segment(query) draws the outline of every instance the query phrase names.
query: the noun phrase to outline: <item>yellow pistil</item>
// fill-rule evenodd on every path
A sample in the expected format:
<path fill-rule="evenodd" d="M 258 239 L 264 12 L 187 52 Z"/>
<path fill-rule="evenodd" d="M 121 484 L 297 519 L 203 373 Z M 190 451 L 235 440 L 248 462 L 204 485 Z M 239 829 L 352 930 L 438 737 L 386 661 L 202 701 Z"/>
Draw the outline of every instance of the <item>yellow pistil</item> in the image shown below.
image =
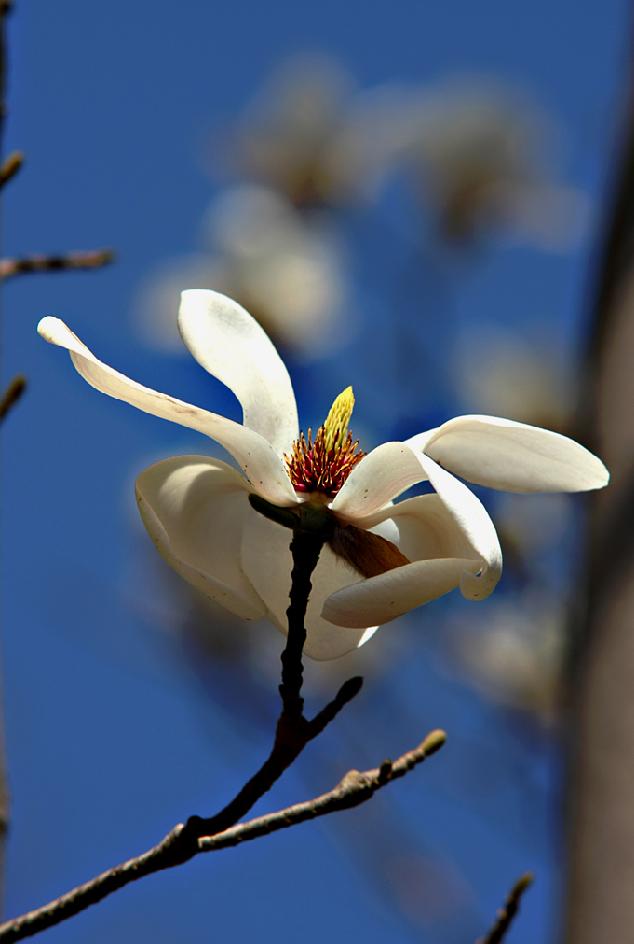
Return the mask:
<path fill-rule="evenodd" d="M 347 387 L 335 400 L 323 425 L 319 427 L 314 439 L 310 427 L 305 437 L 303 431 L 293 444 L 291 453 L 285 457 L 288 474 L 296 491 L 302 493 L 317 493 L 328 498 L 333 498 L 341 488 L 350 473 L 365 454 L 358 448 L 358 441 L 354 441 L 348 427 L 355 402 L 352 387 Z"/>
<path fill-rule="evenodd" d="M 355 400 L 352 387 L 349 386 L 335 398 L 323 426 L 324 432 L 324 443 L 327 451 L 330 452 L 343 443 L 347 435 L 349 423 L 354 408 Z"/>

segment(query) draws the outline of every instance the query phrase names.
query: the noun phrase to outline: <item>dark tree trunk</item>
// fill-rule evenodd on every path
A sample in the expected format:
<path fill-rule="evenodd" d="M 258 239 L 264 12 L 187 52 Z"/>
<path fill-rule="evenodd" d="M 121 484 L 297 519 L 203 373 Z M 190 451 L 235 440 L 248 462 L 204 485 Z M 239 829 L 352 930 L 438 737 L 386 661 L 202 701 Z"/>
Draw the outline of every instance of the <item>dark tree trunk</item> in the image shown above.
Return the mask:
<path fill-rule="evenodd" d="M 568 869 L 565 922 L 566 944 L 631 944 L 634 940 L 634 96 L 630 87 L 612 203 L 599 262 L 599 275 L 587 369 L 587 425 L 583 438 L 595 448 L 613 474 L 609 487 L 595 496 L 591 509 L 586 587 L 580 586 L 586 612 L 579 612 L 571 667 L 570 712 L 571 746 L 568 771 L 567 836 Z"/>

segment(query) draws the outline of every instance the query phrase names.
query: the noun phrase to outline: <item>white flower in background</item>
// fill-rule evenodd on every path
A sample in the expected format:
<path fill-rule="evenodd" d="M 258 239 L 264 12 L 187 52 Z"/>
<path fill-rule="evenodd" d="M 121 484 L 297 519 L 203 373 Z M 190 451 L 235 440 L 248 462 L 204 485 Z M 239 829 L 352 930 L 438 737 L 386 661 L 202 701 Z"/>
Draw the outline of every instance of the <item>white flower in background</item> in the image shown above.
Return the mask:
<path fill-rule="evenodd" d="M 561 691 L 561 675 L 565 646 L 565 613 L 561 601 L 530 591 L 510 602 L 503 600 L 495 605 L 487 616 L 486 625 L 474 627 L 472 621 L 459 628 L 450 631 L 450 650 L 459 671 L 479 690 L 488 697 L 509 708 L 533 714 L 543 724 L 551 725 L 557 720 Z"/>
<path fill-rule="evenodd" d="M 576 241 L 584 227 L 587 214 L 587 201 L 580 192 L 555 182 L 552 157 L 553 130 L 545 115 L 522 97 L 503 86 L 476 81 L 454 82 L 424 95 L 412 109 L 408 153 L 424 197 L 435 209 L 441 229 L 449 239 L 466 240 L 483 231 L 503 227 L 523 239 L 548 249 L 562 249 Z"/>
<path fill-rule="evenodd" d="M 232 300 L 209 290 L 184 291 L 178 320 L 184 341 L 196 360 L 234 392 L 243 409 L 243 425 L 138 384 L 99 361 L 60 319 L 47 317 L 37 327 L 45 340 L 68 349 L 76 369 L 92 387 L 142 410 L 199 431 L 221 444 L 234 457 L 242 472 L 207 456 L 178 456 L 154 464 L 138 476 L 137 497 L 143 521 L 160 553 L 183 578 L 244 619 L 267 616 L 285 633 L 291 566 L 289 531 L 255 511 L 248 498 L 252 493 L 281 508 L 307 503 L 329 508 L 335 524 L 332 541 L 324 547 L 316 569 L 306 619 L 308 654 L 318 659 L 335 658 L 367 642 L 378 626 L 459 586 L 464 597 L 475 600 L 489 596 L 501 575 L 502 560 L 495 529 L 481 502 L 451 471 L 472 482 L 512 491 L 576 491 L 603 487 L 609 476 L 600 460 L 578 444 L 555 433 L 494 417 L 464 415 L 404 442 L 386 442 L 364 456 L 348 429 L 354 401 L 350 387 L 336 398 L 326 420 L 314 436 L 299 431 L 295 400 L 289 376 L 273 345 L 255 320 Z M 408 499 L 395 506 L 391 502 L 412 485 L 428 480 L 436 493 Z"/>
<path fill-rule="evenodd" d="M 284 194 L 300 209 L 341 205 L 357 199 L 373 188 L 384 169 L 391 152 L 389 134 L 392 123 L 380 99 L 375 102 L 374 93 L 357 93 L 349 77 L 338 64 L 326 57 L 300 56 L 285 63 L 248 109 L 232 136 L 229 148 L 230 160 L 236 170 Z"/>
<path fill-rule="evenodd" d="M 454 384 L 463 401 L 486 413 L 506 413 L 533 425 L 545 425 L 562 431 L 569 426 L 576 395 L 569 357 L 554 333 L 544 329 L 542 334 L 529 337 L 508 331 L 499 325 L 479 322 L 464 328 L 459 335 L 451 369 Z"/>
<path fill-rule="evenodd" d="M 144 339 L 155 346 L 184 351 L 174 315 L 182 285 L 195 284 L 202 288 L 215 288 L 244 304 L 275 342 L 305 358 L 316 358 L 344 343 L 354 326 L 352 318 L 340 319 L 346 292 L 342 247 L 327 228 L 316 221 L 306 222 L 284 196 L 263 187 L 252 185 L 226 190 L 212 205 L 205 218 L 205 235 L 209 245 L 209 256 L 201 252 L 177 260 L 145 283 L 137 307 L 139 322 Z"/>

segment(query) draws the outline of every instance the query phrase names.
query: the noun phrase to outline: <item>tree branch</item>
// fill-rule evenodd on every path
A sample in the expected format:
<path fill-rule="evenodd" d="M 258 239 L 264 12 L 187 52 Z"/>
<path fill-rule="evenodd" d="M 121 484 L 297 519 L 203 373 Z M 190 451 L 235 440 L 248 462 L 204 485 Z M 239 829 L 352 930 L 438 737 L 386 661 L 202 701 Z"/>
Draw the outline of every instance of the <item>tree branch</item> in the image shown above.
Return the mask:
<path fill-rule="evenodd" d="M 348 772 L 336 787 L 326 793 L 305 802 L 296 804 L 276 812 L 258 817 L 224 831 L 214 836 L 202 837 L 199 841 L 200 852 L 216 851 L 234 846 L 331 813 L 353 808 L 366 802 L 379 790 L 392 781 L 400 778 L 441 748 L 447 738 L 443 731 L 436 730 L 428 734 L 418 747 L 402 755 L 395 761 L 385 761 L 379 767 L 363 772 L 352 770 Z"/>
<path fill-rule="evenodd" d="M 19 151 L 14 151 L 9 154 L 0 168 L 0 189 L 4 187 L 20 170 L 24 161 L 24 155 Z"/>
<path fill-rule="evenodd" d="M 23 394 L 26 388 L 27 384 L 26 378 L 21 374 L 15 376 L 11 381 L 0 398 L 0 422 L 4 419 Z"/>
<path fill-rule="evenodd" d="M 113 251 L 108 249 L 70 252 L 62 255 L 33 255 L 29 257 L 0 259 L 0 280 L 6 280 L 15 276 L 36 273 L 99 268 L 113 261 L 114 257 Z"/>
<path fill-rule="evenodd" d="M 533 877 L 532 873 L 525 873 L 514 885 L 508 895 L 503 908 L 497 912 L 496 921 L 485 937 L 479 939 L 477 944 L 500 944 L 504 939 L 511 925 L 519 910 L 520 903 L 525 892 L 533 884 Z"/>

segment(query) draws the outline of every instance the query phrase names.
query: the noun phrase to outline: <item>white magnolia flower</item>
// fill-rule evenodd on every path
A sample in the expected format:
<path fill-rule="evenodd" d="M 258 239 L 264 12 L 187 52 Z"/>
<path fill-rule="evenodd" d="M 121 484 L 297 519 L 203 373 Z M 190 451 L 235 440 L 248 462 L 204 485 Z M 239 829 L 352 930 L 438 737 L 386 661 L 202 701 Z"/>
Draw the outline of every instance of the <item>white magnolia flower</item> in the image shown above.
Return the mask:
<path fill-rule="evenodd" d="M 386 442 L 364 456 L 348 429 L 354 401 L 350 387 L 339 396 L 317 434 L 300 435 L 294 394 L 286 368 L 263 330 L 245 310 L 225 296 L 204 289 L 183 292 L 179 321 L 183 339 L 197 361 L 232 390 L 243 408 L 243 425 L 138 384 L 98 360 L 60 319 L 48 317 L 37 328 L 45 340 L 68 349 L 76 369 L 92 387 L 142 410 L 199 431 L 220 443 L 234 457 L 242 472 L 207 456 L 177 456 L 154 464 L 138 476 L 137 496 L 142 519 L 160 553 L 183 578 L 244 619 L 267 616 L 285 633 L 291 566 L 290 531 L 254 510 L 249 500 L 251 493 L 282 509 L 306 502 L 328 507 L 336 525 L 331 543 L 324 547 L 316 569 L 306 619 L 308 654 L 318 659 L 335 658 L 368 641 L 378 626 L 459 586 L 464 597 L 476 600 L 489 596 L 501 574 L 502 558 L 494 526 L 480 501 L 451 471 L 470 481 L 512 491 L 574 491 L 602 487 L 609 477 L 601 461 L 579 445 L 555 433 L 489 416 L 463 416 L 405 442 Z M 395 506 L 391 502 L 412 485 L 429 480 L 436 493 L 408 499 Z"/>

